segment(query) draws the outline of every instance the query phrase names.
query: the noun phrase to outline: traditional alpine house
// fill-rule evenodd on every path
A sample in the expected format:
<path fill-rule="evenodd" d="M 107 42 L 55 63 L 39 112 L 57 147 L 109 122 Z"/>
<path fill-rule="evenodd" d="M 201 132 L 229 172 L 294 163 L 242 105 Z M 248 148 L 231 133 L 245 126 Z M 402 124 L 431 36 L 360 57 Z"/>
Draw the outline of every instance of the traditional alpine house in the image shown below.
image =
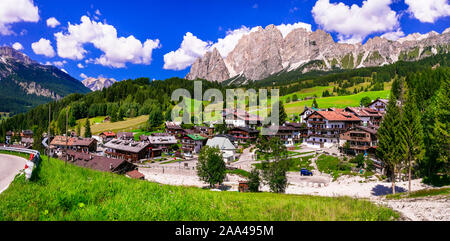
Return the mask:
<path fill-rule="evenodd" d="M 188 134 L 184 136 L 181 141 L 182 145 L 182 149 L 184 153 L 189 154 L 199 153 L 201 149 L 205 144 L 207 139 L 208 138 L 199 134 Z"/>
<path fill-rule="evenodd" d="M 315 111 L 306 118 L 307 125 L 308 131 L 308 136 L 306 142 L 308 146 L 315 147 L 329 147 L 339 144 L 339 137 L 340 133 L 345 131 L 350 128 L 361 124 L 361 120 L 352 113 L 348 112 L 338 111 Z"/>
<path fill-rule="evenodd" d="M 161 149 L 152 148 L 150 143 L 146 142 L 136 142 L 132 140 L 113 139 L 109 142 L 103 145 L 106 149 L 105 154 L 109 157 L 121 159 L 128 160 L 132 162 L 136 162 L 143 159 L 147 159 L 162 155 L 161 154 Z"/>
<path fill-rule="evenodd" d="M 242 142 L 253 141 L 257 139 L 259 132 L 258 130 L 253 129 L 246 127 L 234 127 L 233 129 L 229 130 L 229 134 L 231 134 L 237 141 Z"/>
<path fill-rule="evenodd" d="M 340 134 L 340 148 L 345 152 L 349 154 L 355 154 L 353 155 L 362 154 L 374 154 L 377 147 L 378 142 L 377 137 L 377 133 L 378 127 L 374 126 L 356 126 Z M 348 149 L 345 149 L 346 143 L 350 143 L 347 145 Z"/>

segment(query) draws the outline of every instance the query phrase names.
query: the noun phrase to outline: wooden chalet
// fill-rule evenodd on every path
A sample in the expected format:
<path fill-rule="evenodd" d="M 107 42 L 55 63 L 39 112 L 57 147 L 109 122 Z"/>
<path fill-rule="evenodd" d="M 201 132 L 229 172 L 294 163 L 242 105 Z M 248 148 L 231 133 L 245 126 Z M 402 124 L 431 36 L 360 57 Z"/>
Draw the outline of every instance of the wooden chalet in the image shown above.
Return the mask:
<path fill-rule="evenodd" d="M 246 127 L 234 127 L 233 129 L 229 130 L 229 134 L 231 134 L 236 140 L 241 142 L 252 141 L 256 140 L 260 131 Z"/>
<path fill-rule="evenodd" d="M 205 145 L 208 138 L 199 134 L 188 134 L 184 136 L 181 141 L 182 145 L 182 149 L 184 153 L 190 154 L 199 153 L 202 147 Z"/>
<path fill-rule="evenodd" d="M 109 142 L 103 145 L 106 149 L 105 154 L 109 157 L 121 159 L 128 160 L 132 162 L 136 162 L 143 159 L 147 159 L 162 155 L 161 154 L 161 149 L 152 148 L 150 143 L 146 142 L 136 142 L 132 140 L 113 139 Z"/>
<path fill-rule="evenodd" d="M 308 136 L 306 142 L 308 146 L 315 147 L 329 147 L 339 144 L 339 135 L 343 132 L 352 127 L 357 126 L 361 124 L 361 119 L 356 116 L 352 113 L 339 110 L 333 111 L 316 111 L 308 116 L 306 119 L 308 131 Z"/>
<path fill-rule="evenodd" d="M 177 139 L 182 138 L 183 132 L 183 128 L 181 128 L 181 126 L 174 122 L 167 122 L 165 123 L 166 129 L 165 127 L 166 133 L 167 133 L 176 137 Z"/>
<path fill-rule="evenodd" d="M 102 132 L 99 136 L 103 143 L 104 143 L 108 142 L 115 138 L 117 138 L 117 137 L 116 133 L 115 133 L 111 131 L 107 132 Z"/>
<path fill-rule="evenodd" d="M 377 147 L 378 142 L 377 137 L 377 133 L 378 127 L 374 126 L 368 126 L 370 127 L 362 126 L 356 126 L 340 134 L 340 148 L 345 152 L 349 154 L 353 154 L 355 155 L 363 153 L 371 154 L 375 154 L 375 151 Z M 344 148 L 346 143 L 349 143 L 348 148 L 350 149 L 346 150 Z"/>

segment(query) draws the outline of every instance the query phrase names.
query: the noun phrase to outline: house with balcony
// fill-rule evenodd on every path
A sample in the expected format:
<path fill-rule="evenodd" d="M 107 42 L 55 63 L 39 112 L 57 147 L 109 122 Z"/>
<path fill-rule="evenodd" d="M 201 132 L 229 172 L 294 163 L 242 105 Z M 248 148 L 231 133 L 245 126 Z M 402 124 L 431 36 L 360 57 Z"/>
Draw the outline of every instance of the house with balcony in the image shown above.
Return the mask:
<path fill-rule="evenodd" d="M 114 139 L 104 145 L 105 149 L 105 154 L 107 157 L 126 160 L 133 162 L 138 162 L 139 160 L 153 158 L 161 155 L 162 149 L 152 148 L 150 143 L 146 142 L 138 142 L 131 140 Z"/>
<path fill-rule="evenodd" d="M 170 150 L 172 145 L 178 144 L 178 140 L 173 136 L 166 133 L 155 133 L 149 136 L 143 136 L 145 135 L 140 136 L 140 140 L 146 142 L 150 143 L 152 148 L 161 149 L 163 153 L 164 151 L 166 154 Z"/>
<path fill-rule="evenodd" d="M 258 130 L 246 127 L 234 127 L 234 128 L 229 130 L 229 134 L 230 134 L 234 137 L 236 141 L 241 142 L 254 141 L 257 139 L 259 132 Z"/>
<path fill-rule="evenodd" d="M 361 154 L 365 154 L 365 153 L 374 155 L 377 147 L 378 142 L 377 137 L 377 133 L 378 127 L 374 126 L 356 126 L 340 134 L 340 149 L 344 152 L 350 154 L 356 155 Z"/>
<path fill-rule="evenodd" d="M 222 113 L 224 120 L 225 124 L 230 128 L 237 127 L 252 127 L 254 128 L 262 125 L 263 119 L 257 115 L 251 114 L 244 110 L 238 109 L 224 109 Z"/>
<path fill-rule="evenodd" d="M 183 137 L 181 141 L 183 153 L 191 155 L 195 153 L 199 153 L 201 149 L 205 144 L 208 138 L 199 134 L 188 134 Z"/>
<path fill-rule="evenodd" d="M 181 138 L 184 132 L 182 126 L 181 128 L 180 124 L 173 122 L 165 122 L 165 129 L 166 133 L 167 133 L 174 136 L 178 139 Z"/>
<path fill-rule="evenodd" d="M 102 143 L 106 143 L 117 137 L 115 133 L 111 131 L 106 131 L 108 132 L 102 132 L 99 136 Z"/>
<path fill-rule="evenodd" d="M 369 108 L 377 110 L 382 112 L 386 112 L 389 99 L 377 99 L 368 105 Z"/>
<path fill-rule="evenodd" d="M 340 134 L 344 132 L 350 128 L 361 124 L 361 119 L 356 116 L 352 113 L 343 111 L 315 111 L 306 118 L 307 125 L 308 131 L 308 135 L 305 141 L 308 146 L 317 148 L 326 147 L 338 146 L 339 142 Z"/>
<path fill-rule="evenodd" d="M 349 107 L 345 108 L 345 111 L 350 112 L 354 114 L 361 119 L 362 125 L 365 126 L 379 126 L 382 120 L 383 116 L 385 112 L 379 111 L 376 109 L 374 109 L 366 107 Z"/>

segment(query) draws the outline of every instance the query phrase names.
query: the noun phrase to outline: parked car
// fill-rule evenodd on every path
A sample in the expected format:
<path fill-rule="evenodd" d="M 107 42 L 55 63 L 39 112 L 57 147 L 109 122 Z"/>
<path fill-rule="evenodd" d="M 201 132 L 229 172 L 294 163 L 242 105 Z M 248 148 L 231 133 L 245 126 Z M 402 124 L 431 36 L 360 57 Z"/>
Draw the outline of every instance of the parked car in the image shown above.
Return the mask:
<path fill-rule="evenodd" d="M 302 168 L 300 172 L 301 176 L 313 176 L 313 173 L 305 168 Z"/>

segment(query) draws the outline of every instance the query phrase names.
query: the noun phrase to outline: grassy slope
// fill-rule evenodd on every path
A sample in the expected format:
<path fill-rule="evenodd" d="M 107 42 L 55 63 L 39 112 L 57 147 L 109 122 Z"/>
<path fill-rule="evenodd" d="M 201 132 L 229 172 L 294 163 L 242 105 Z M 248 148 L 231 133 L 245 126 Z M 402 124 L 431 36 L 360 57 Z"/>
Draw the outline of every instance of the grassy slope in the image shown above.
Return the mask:
<path fill-rule="evenodd" d="M 139 128 L 148 121 L 148 115 L 138 116 L 140 117 L 131 118 L 127 118 L 123 121 L 120 121 L 112 123 L 110 122 L 102 123 L 104 117 L 98 117 L 90 118 L 91 128 L 91 130 L 92 134 L 96 135 L 101 133 L 105 131 L 112 131 L 116 132 L 121 131 L 131 131 Z M 85 119 L 81 119 L 76 122 L 81 122 L 82 125 L 81 132 L 84 133 L 84 129 Z"/>
<path fill-rule="evenodd" d="M 360 101 L 363 97 L 367 96 L 372 99 L 376 99 L 378 97 L 382 98 L 386 98 L 389 94 L 391 90 L 385 90 L 383 91 L 375 91 L 361 92 L 357 94 L 345 96 L 337 96 L 322 98 L 317 98 L 316 100 L 320 108 L 327 108 L 331 107 L 344 108 L 348 106 L 360 106 Z M 300 101 L 284 104 L 285 109 L 287 114 L 291 114 L 295 113 L 298 114 L 302 112 L 306 103 L 308 107 L 312 106 L 313 100 L 307 100 L 305 101 Z"/>
<path fill-rule="evenodd" d="M 379 207 L 367 201 L 353 199 L 348 197 L 335 198 L 262 193 L 215 192 L 191 187 L 170 186 L 136 180 L 113 174 L 99 172 L 74 166 L 70 164 L 65 168 L 63 162 L 52 158 L 49 164 L 44 156 L 36 180 L 27 183 L 22 175 L 17 177 L 7 190 L 0 195 L 0 220 L 390 220 L 399 216 L 396 212 L 384 207 Z"/>

